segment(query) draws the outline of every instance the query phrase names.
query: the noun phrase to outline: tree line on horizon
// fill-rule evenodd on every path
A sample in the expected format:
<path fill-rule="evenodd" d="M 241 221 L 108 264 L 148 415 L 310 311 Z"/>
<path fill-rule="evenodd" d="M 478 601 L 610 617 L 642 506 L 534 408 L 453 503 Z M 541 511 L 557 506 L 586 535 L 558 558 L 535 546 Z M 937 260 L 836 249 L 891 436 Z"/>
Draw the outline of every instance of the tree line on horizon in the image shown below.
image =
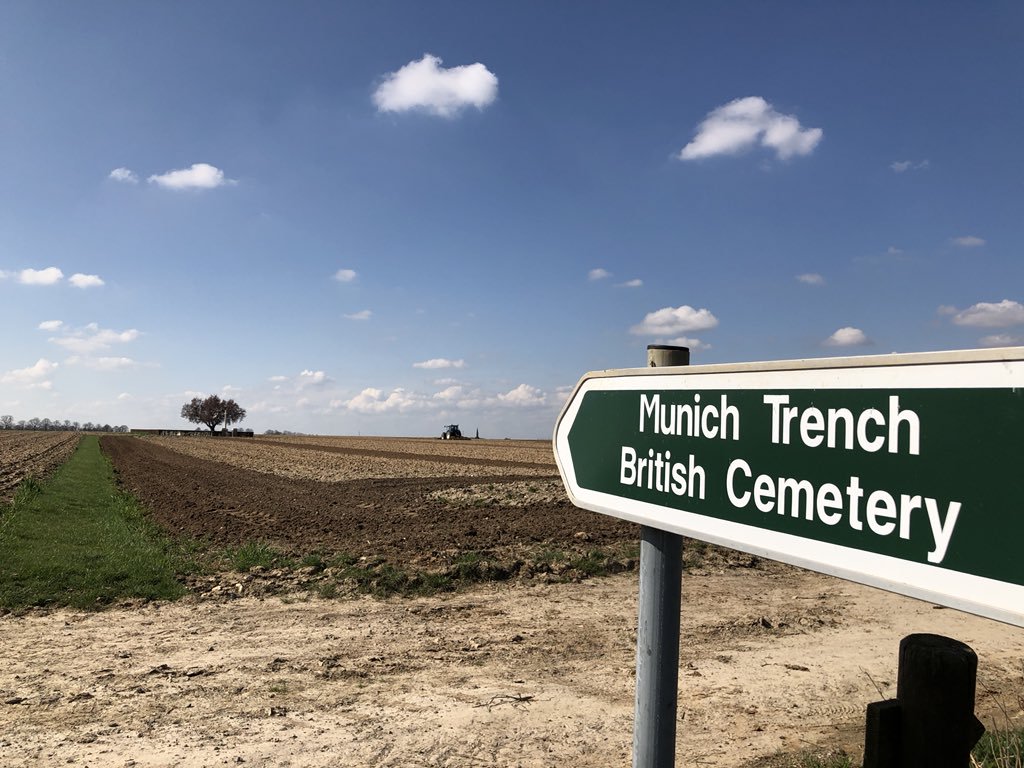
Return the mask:
<path fill-rule="evenodd" d="M 89 422 L 81 423 L 77 421 L 66 420 L 52 420 L 48 418 L 42 418 L 34 417 L 28 420 L 21 420 L 15 421 L 11 414 L 0 415 L 0 430 L 47 431 L 73 431 L 123 433 L 130 432 L 127 425 L 113 426 L 109 424 L 101 424 Z"/>

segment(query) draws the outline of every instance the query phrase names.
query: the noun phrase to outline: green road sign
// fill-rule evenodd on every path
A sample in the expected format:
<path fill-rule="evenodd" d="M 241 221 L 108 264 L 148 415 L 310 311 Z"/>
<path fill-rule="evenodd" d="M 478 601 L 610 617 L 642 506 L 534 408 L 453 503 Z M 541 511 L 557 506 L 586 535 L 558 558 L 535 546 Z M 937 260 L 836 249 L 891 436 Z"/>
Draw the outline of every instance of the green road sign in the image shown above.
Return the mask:
<path fill-rule="evenodd" d="M 1024 626 L 1024 348 L 749 364 L 609 371 L 584 375 L 560 416 L 554 434 L 555 455 L 569 496 L 577 506 Z"/>

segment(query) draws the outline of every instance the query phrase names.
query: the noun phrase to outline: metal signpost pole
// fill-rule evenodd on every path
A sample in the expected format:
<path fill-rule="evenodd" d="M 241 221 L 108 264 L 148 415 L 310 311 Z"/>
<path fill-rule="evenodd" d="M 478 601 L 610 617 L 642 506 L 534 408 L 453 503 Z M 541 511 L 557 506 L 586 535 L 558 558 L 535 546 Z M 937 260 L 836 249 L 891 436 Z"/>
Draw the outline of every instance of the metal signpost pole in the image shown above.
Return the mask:
<path fill-rule="evenodd" d="M 636 691 L 633 748 L 633 768 L 661 768 L 674 765 L 677 703 L 682 563 L 682 535 L 643 525 L 641 533 L 636 670 Z M 689 348 L 652 345 L 648 347 L 648 367 L 684 366 L 689 364 Z"/>

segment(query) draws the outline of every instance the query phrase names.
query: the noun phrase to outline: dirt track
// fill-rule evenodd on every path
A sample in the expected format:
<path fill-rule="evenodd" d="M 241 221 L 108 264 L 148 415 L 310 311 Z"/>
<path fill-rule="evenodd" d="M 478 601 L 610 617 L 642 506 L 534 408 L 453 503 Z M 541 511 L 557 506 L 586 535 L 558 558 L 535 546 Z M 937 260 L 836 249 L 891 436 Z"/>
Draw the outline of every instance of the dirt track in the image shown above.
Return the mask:
<path fill-rule="evenodd" d="M 635 643 L 636 575 L 622 574 L 575 584 L 508 584 L 483 586 L 457 595 L 409 600 L 242 599 L 116 608 L 95 615 L 63 611 L 0 619 L 0 765 L 10 768 L 73 764 L 92 768 L 249 766 L 307 768 L 352 767 L 626 768 L 630 761 Z M 819 744 L 861 748 L 865 704 L 894 695 L 898 639 L 912 632 L 936 632 L 964 640 L 979 654 L 978 710 L 988 724 L 1000 703 L 1020 717 L 1024 630 L 794 569 L 689 573 L 684 577 L 677 764 L 707 768 L 735 768 L 777 751 L 794 752 Z"/>
<path fill-rule="evenodd" d="M 526 506 L 493 502 L 470 506 L 443 502 L 434 491 L 489 483 L 498 484 L 537 478 L 512 476 L 496 477 L 381 479 L 329 483 L 285 478 L 186 456 L 148 441 L 130 437 L 103 437 L 100 445 L 113 464 L 120 480 L 150 508 L 153 520 L 171 533 L 228 545 L 261 540 L 293 553 L 342 552 L 358 556 L 381 555 L 393 561 L 424 566 L 445 563 L 455 552 L 502 550 L 564 544 L 599 546 L 636 543 L 638 534 L 634 525 L 576 508 L 565 499 Z"/>

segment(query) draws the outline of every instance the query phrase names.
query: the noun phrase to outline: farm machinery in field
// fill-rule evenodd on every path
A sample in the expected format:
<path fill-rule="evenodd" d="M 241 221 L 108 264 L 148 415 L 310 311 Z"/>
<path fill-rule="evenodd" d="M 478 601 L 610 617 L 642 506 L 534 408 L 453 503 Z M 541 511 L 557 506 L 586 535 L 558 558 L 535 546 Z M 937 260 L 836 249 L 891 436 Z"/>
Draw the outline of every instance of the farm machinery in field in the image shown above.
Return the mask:
<path fill-rule="evenodd" d="M 453 439 L 467 439 L 463 435 L 458 425 L 454 424 L 445 426 L 440 439 L 448 440 Z"/>

